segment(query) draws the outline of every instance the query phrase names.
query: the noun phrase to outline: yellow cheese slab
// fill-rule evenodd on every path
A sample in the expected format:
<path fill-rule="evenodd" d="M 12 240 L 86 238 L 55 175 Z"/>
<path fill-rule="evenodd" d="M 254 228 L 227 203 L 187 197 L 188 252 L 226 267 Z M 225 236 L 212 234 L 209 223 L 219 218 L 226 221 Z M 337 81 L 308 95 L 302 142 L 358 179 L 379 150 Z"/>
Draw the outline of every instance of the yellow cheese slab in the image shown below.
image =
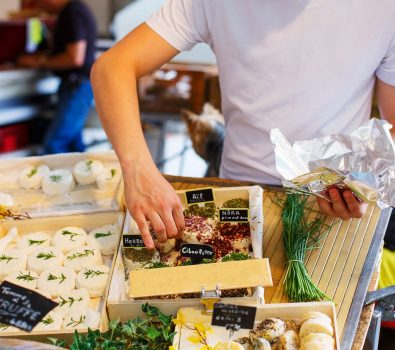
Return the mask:
<path fill-rule="evenodd" d="M 135 298 L 173 294 L 178 294 L 200 292 L 203 286 L 206 291 L 215 290 L 218 284 L 220 290 L 264 286 L 272 286 L 272 281 L 270 268 L 268 259 L 252 259 L 241 261 L 232 261 L 221 263 L 206 264 L 138 270 L 130 272 L 130 286 L 129 290 L 130 297 Z"/>

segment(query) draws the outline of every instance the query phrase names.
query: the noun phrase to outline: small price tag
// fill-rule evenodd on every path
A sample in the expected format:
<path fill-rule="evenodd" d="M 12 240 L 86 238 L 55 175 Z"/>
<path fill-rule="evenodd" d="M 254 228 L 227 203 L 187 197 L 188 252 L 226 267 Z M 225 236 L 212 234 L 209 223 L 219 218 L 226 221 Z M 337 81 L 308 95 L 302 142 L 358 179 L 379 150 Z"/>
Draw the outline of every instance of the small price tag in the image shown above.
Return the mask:
<path fill-rule="evenodd" d="M 214 196 L 213 189 L 211 188 L 204 188 L 200 189 L 185 191 L 186 198 L 187 204 L 193 204 L 209 202 L 213 202 L 214 200 Z"/>
<path fill-rule="evenodd" d="M 13 284 L 5 281 L 0 284 L 0 322 L 8 325 L 13 326 L 25 331 L 30 332 L 46 315 L 50 311 L 58 305 L 56 302 L 46 298 L 40 294 L 33 291 Z"/>
<path fill-rule="evenodd" d="M 126 248 L 140 248 L 145 247 L 143 239 L 141 235 L 123 235 L 123 247 Z"/>
<path fill-rule="evenodd" d="M 257 307 L 241 306 L 237 305 L 220 303 L 215 303 L 214 307 L 211 324 L 217 326 L 226 327 L 227 329 L 234 328 L 253 329 L 255 320 L 256 313 Z"/>
<path fill-rule="evenodd" d="M 190 258 L 192 262 L 192 264 L 197 264 L 201 263 L 203 259 L 210 259 L 214 258 L 214 250 L 211 245 L 203 244 L 193 244 L 183 243 L 182 245 L 181 243 L 180 253 L 182 257 Z"/>
<path fill-rule="evenodd" d="M 231 222 L 248 223 L 249 221 L 249 209 L 231 208 L 222 208 L 220 209 L 219 210 L 219 216 L 220 222 Z"/>

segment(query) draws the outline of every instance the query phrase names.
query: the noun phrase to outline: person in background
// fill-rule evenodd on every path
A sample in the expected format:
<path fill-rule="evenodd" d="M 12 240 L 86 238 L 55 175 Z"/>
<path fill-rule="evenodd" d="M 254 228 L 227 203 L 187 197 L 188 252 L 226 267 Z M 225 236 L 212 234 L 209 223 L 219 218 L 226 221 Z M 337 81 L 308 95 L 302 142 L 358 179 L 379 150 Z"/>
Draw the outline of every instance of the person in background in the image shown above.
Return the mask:
<path fill-rule="evenodd" d="M 280 128 L 290 142 L 339 133 L 349 133 L 369 119 L 373 95 L 376 94 L 381 116 L 391 122 L 395 123 L 395 0 L 283 0 L 167 0 L 162 9 L 103 54 L 93 67 L 92 76 L 96 106 L 107 134 L 113 145 L 122 166 L 127 206 L 138 225 L 147 247 L 152 249 L 153 245 L 147 220 L 151 222 L 160 243 L 181 234 L 184 223 L 181 203 L 172 187 L 158 171 L 150 155 L 141 130 L 135 80 L 156 69 L 182 51 L 189 50 L 196 44 L 202 42 L 209 44 L 217 57 L 222 100 L 222 110 L 226 121 L 225 136 L 220 173 L 221 177 L 271 184 L 280 184 L 280 177 L 275 167 L 274 154 L 269 135 L 271 128 Z M 365 215 L 367 204 L 358 201 L 351 191 L 340 192 L 332 188 L 329 192 L 332 202 L 318 199 L 321 211 L 325 214 L 346 220 Z"/>
<path fill-rule="evenodd" d="M 54 71 L 61 79 L 58 95 L 58 103 L 56 113 L 44 139 L 44 152 L 49 154 L 71 152 L 83 152 L 85 148 L 82 137 L 82 131 L 93 101 L 93 94 L 89 76 L 95 57 L 95 45 L 97 34 L 96 23 L 94 17 L 86 5 L 80 1 L 68 0 L 35 0 L 36 5 L 44 11 L 58 16 L 53 37 L 53 46 L 50 55 L 39 54 L 31 55 L 24 55 L 19 58 L 18 64 L 25 67 L 46 69 Z"/>

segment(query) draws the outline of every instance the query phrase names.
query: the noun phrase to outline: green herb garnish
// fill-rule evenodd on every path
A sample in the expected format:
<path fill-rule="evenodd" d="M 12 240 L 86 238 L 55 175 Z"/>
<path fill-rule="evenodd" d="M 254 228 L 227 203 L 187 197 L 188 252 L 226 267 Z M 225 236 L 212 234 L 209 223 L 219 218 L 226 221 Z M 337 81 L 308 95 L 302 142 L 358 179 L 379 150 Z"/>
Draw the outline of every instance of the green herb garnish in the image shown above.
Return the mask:
<path fill-rule="evenodd" d="M 113 234 L 113 233 L 109 231 L 106 233 L 95 233 L 95 238 L 101 238 L 109 236 Z"/>
<path fill-rule="evenodd" d="M 116 169 L 111 169 L 111 177 L 113 178 L 116 174 Z"/>
<path fill-rule="evenodd" d="M 149 264 L 145 266 L 146 269 L 150 269 L 161 268 L 168 267 L 170 266 L 162 262 L 155 262 L 150 264 Z"/>
<path fill-rule="evenodd" d="M 308 196 L 297 194 L 288 194 L 283 206 L 282 216 L 283 230 L 283 240 L 285 252 L 288 261 L 286 273 L 284 282 L 285 286 L 285 292 L 289 300 L 293 302 L 299 302 L 318 301 L 324 299 L 330 300 L 312 281 L 308 273 L 304 263 L 305 257 L 307 251 L 319 248 L 322 240 L 330 230 L 331 226 L 324 224 L 325 219 L 322 215 L 312 220 L 308 221 L 305 213 Z"/>
<path fill-rule="evenodd" d="M 29 178 L 33 177 L 37 172 L 38 171 L 37 168 L 32 168 L 32 169 L 28 175 L 27 174 L 28 178 Z"/>
<path fill-rule="evenodd" d="M 62 178 L 62 176 L 60 175 L 51 175 L 50 177 L 51 181 L 55 182 L 56 183 L 60 182 Z"/>
<path fill-rule="evenodd" d="M 232 261 L 236 261 L 252 259 L 251 258 L 248 254 L 242 253 L 234 252 L 225 256 L 220 260 L 223 262 Z"/>
<path fill-rule="evenodd" d="M 240 198 L 235 198 L 224 202 L 222 207 L 225 208 L 249 208 L 249 200 Z"/>
<path fill-rule="evenodd" d="M 87 169 L 90 170 L 92 169 L 92 166 L 93 160 L 88 160 L 86 163 Z"/>
<path fill-rule="evenodd" d="M 67 304 L 70 304 L 71 307 L 74 303 L 75 302 L 79 302 L 83 300 L 83 298 L 81 297 L 78 299 L 72 298 L 74 297 L 69 297 L 66 299 L 61 296 L 60 295 L 61 302 L 60 300 L 59 306 L 61 307 Z"/>
<path fill-rule="evenodd" d="M 45 325 L 47 326 L 48 325 L 54 322 L 53 318 L 50 316 L 48 316 L 48 317 L 42 320 L 41 322 Z"/>
<path fill-rule="evenodd" d="M 19 259 L 14 257 L 8 256 L 7 256 L 4 254 L 0 256 L 0 261 L 5 261 L 6 259 L 6 264 L 10 263 L 8 262 L 15 259 Z"/>
<path fill-rule="evenodd" d="M 216 206 L 214 202 L 208 202 L 203 205 L 205 206 L 200 206 L 197 204 L 193 204 L 189 206 L 189 207 L 185 209 L 184 214 L 185 216 L 190 215 L 194 215 L 203 217 L 208 218 L 214 218 L 217 212 Z"/>
<path fill-rule="evenodd" d="M 75 241 L 74 238 L 74 237 L 79 236 L 79 234 L 74 232 L 69 232 L 71 231 L 64 230 L 63 232 L 62 230 L 62 235 L 67 236 L 67 235 L 70 236 L 70 241 Z"/>
<path fill-rule="evenodd" d="M 114 320 L 109 323 L 109 330 L 105 332 L 88 329 L 88 334 L 81 334 L 76 330 L 74 334 L 73 343 L 68 346 L 65 342 L 55 338 L 48 339 L 52 345 L 60 346 L 64 348 L 69 348 L 72 350 L 87 350 L 91 349 L 104 350 L 167 350 L 172 344 L 175 335 L 174 328 L 172 321 L 172 316 L 163 314 L 158 308 L 145 304 L 141 307 L 146 316 L 145 319 L 138 317 L 125 323 Z"/>
<path fill-rule="evenodd" d="M 2 323 L 0 323 L 0 330 L 3 331 L 9 328 L 10 326 L 6 324 Z"/>
<path fill-rule="evenodd" d="M 99 276 L 100 275 L 105 274 L 105 272 L 98 270 L 93 270 L 90 269 L 86 270 L 83 274 L 85 275 L 85 279 L 91 278 L 95 276 Z"/>
<path fill-rule="evenodd" d="M 39 259 L 49 260 L 50 259 L 55 257 L 54 253 L 53 252 L 47 253 L 40 252 L 36 257 Z"/>
<path fill-rule="evenodd" d="M 62 272 L 61 276 L 57 276 L 50 273 L 47 278 L 48 281 L 56 280 L 60 280 L 59 284 L 63 283 L 67 278 Z"/>
<path fill-rule="evenodd" d="M 35 245 L 39 245 L 43 244 L 46 240 L 35 240 L 29 239 L 28 242 L 29 246 Z"/>
<path fill-rule="evenodd" d="M 68 326 L 76 327 L 81 324 L 85 321 L 85 316 L 81 315 L 79 319 L 80 320 L 74 320 L 71 316 L 71 319 L 70 321 L 66 326 L 70 327 Z"/>
<path fill-rule="evenodd" d="M 91 255 L 94 256 L 94 250 L 91 250 L 85 249 L 83 253 L 75 253 L 72 255 L 67 257 L 66 259 L 68 260 L 72 260 L 77 258 L 84 257 Z"/>
<path fill-rule="evenodd" d="M 28 282 L 33 281 L 38 278 L 32 276 L 30 271 L 29 270 L 28 274 L 23 274 L 20 270 L 20 274 L 16 277 L 16 279 L 26 281 Z"/>

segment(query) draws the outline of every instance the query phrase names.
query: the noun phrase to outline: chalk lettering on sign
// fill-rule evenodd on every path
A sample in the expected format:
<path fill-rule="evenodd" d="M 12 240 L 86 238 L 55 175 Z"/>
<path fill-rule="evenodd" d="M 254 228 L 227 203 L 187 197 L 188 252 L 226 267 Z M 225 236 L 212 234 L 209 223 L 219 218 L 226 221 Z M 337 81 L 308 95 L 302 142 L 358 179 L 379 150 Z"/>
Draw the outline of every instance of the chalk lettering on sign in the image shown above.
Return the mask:
<path fill-rule="evenodd" d="M 256 312 L 256 308 L 252 307 L 242 306 L 229 304 L 219 303 L 214 304 L 214 309 L 212 319 L 212 325 L 220 326 L 228 328 L 234 328 L 253 329 L 255 320 Z"/>
<path fill-rule="evenodd" d="M 123 235 L 123 247 L 126 248 L 141 248 L 145 246 L 141 235 Z"/>
<path fill-rule="evenodd" d="M 220 222 L 229 222 L 248 223 L 249 221 L 249 209 L 237 209 L 239 208 L 232 209 L 224 208 L 220 208 L 219 211 L 219 216 Z"/>
<path fill-rule="evenodd" d="M 185 191 L 186 200 L 187 204 L 195 204 L 200 203 L 213 202 L 214 200 L 214 193 L 212 188 L 202 188 L 204 189 L 200 189 Z"/>
<path fill-rule="evenodd" d="M 212 246 L 205 244 L 194 244 L 182 243 L 180 249 L 181 257 L 190 258 L 192 262 L 192 264 L 196 264 L 201 263 L 203 259 L 210 259 L 214 258 L 214 250 Z"/>
<path fill-rule="evenodd" d="M 0 323 L 11 325 L 26 331 L 30 332 L 46 315 L 50 311 L 58 305 L 57 303 L 29 289 L 18 286 L 4 280 L 0 286 Z"/>

